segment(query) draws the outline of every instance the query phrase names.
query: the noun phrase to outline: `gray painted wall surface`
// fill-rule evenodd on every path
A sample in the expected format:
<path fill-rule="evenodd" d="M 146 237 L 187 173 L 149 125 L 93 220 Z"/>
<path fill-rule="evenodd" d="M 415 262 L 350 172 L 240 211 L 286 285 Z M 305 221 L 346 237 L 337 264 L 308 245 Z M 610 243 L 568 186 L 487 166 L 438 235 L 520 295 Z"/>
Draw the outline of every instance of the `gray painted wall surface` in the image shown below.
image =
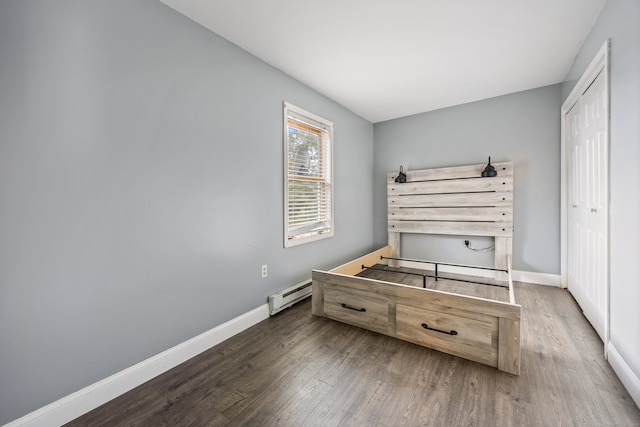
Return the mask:
<path fill-rule="evenodd" d="M 311 269 L 331 267 L 373 249 L 372 216 L 373 125 L 154 0 L 71 1 L 0 1 L 0 346 L 0 424 L 4 424 L 266 303 L 269 294 L 310 276 Z M 284 250 L 283 242 L 282 102 L 286 100 L 335 122 L 335 238 Z M 260 279 L 260 265 L 269 265 L 269 278 Z"/>
<path fill-rule="evenodd" d="M 608 0 L 593 28 L 578 54 L 567 76 L 563 89 L 564 98 L 567 97 L 606 39 L 611 39 L 610 52 L 610 222 L 610 336 L 611 342 L 637 376 L 640 377 L 640 334 L 637 329 L 640 324 L 640 281 L 638 271 L 640 256 L 640 149 L 640 2 L 636 0 Z"/>
<path fill-rule="evenodd" d="M 560 125 L 561 85 L 558 84 L 380 123 L 374 125 L 375 152 L 374 205 L 375 242 L 378 247 L 386 244 L 386 172 L 397 170 L 401 164 L 407 170 L 485 163 L 490 154 L 493 161 L 514 161 L 514 269 L 534 272 L 558 274 L 560 270 L 559 244 L 560 180 Z M 494 252 L 480 253 L 472 252 L 464 247 L 464 240 L 468 238 L 475 247 L 482 248 L 493 244 L 493 238 L 416 235 L 403 236 L 402 253 L 407 257 L 493 266 Z"/>

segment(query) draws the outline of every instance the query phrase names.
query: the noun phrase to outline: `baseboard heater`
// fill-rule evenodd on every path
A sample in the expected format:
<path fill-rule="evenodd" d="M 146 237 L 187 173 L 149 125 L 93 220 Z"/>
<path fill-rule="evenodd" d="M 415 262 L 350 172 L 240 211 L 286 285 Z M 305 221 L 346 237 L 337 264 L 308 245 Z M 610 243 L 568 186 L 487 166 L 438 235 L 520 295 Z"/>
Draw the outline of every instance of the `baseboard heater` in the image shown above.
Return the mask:
<path fill-rule="evenodd" d="M 312 292 L 312 284 L 311 277 L 297 284 L 282 290 L 269 296 L 268 299 L 270 315 L 273 315 L 310 296 Z"/>

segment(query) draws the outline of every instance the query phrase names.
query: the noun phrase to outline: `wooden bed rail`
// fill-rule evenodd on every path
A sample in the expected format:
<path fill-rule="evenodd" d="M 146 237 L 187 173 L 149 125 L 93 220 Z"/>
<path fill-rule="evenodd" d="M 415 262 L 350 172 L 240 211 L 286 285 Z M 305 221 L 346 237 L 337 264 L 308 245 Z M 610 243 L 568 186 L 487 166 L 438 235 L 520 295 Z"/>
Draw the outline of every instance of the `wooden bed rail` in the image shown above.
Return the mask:
<path fill-rule="evenodd" d="M 382 258 L 391 256 L 391 246 L 386 246 L 375 251 L 356 259 L 330 270 L 329 272 L 354 276 L 365 270 L 362 266 L 365 265 L 373 265 L 379 263 Z"/>

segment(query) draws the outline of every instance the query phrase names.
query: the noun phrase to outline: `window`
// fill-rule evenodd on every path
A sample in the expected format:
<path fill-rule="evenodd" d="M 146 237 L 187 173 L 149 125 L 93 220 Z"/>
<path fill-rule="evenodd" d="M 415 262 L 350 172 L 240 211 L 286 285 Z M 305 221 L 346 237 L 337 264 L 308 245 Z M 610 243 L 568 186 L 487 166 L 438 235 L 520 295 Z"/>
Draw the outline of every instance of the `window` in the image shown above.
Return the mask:
<path fill-rule="evenodd" d="M 284 107 L 285 196 L 284 207 L 285 228 L 284 246 L 288 247 L 333 236 L 333 195 L 332 162 L 333 123 L 285 102 Z"/>

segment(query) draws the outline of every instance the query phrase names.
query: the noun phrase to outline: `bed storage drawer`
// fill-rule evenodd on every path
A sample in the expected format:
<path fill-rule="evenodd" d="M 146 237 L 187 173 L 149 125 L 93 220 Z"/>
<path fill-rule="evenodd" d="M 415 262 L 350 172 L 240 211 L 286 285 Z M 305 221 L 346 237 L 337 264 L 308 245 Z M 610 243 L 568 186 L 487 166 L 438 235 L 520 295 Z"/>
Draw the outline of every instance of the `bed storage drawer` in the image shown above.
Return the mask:
<path fill-rule="evenodd" d="M 476 313 L 471 318 L 445 313 L 431 309 L 414 307 L 397 303 L 396 310 L 396 332 L 398 337 L 430 348 L 495 367 L 498 365 L 498 318 L 490 316 L 480 316 Z"/>
<path fill-rule="evenodd" d="M 372 330 L 382 332 L 386 332 L 389 322 L 389 304 L 387 300 L 364 292 L 355 292 L 348 290 L 347 291 L 334 288 L 326 288 L 324 291 L 324 312 L 326 316 L 352 325 L 366 328 Z"/>

